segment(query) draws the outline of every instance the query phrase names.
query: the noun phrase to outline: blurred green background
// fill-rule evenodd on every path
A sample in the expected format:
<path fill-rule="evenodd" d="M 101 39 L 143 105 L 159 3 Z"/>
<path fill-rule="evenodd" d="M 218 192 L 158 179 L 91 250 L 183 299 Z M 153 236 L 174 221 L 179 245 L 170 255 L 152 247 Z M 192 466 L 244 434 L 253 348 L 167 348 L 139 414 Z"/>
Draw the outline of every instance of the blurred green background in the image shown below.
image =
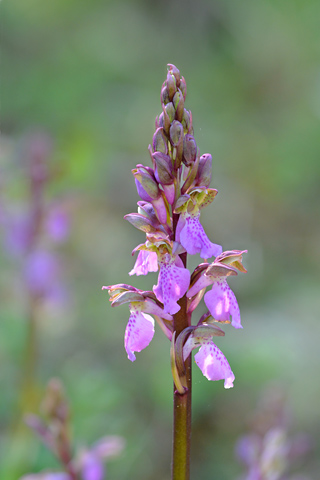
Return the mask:
<path fill-rule="evenodd" d="M 20 187 L 11 188 L 8 182 L 21 184 L 21 169 L 17 160 L 21 140 L 31 129 L 43 129 L 54 138 L 54 163 L 62 173 L 47 195 L 73 198 L 71 238 L 62 248 L 66 266 L 65 277 L 71 300 L 66 308 L 55 312 L 44 310 L 38 332 L 40 348 L 37 375 L 39 401 L 47 382 L 53 375 L 63 379 L 73 412 L 73 433 L 76 445 L 89 444 L 105 434 L 123 435 L 128 443 L 122 457 L 108 464 L 108 479 L 170 479 L 172 403 L 172 382 L 169 359 L 169 343 L 158 329 L 151 345 L 138 355 L 135 363 L 128 362 L 123 345 L 123 335 L 128 315 L 127 306 L 110 309 L 107 293 L 100 286 L 124 282 L 149 290 L 156 281 L 156 274 L 130 279 L 127 272 L 134 266 L 131 251 L 144 237 L 122 218 L 125 214 L 136 210 L 137 195 L 130 170 L 138 163 L 150 164 L 147 148 L 152 139 L 155 116 L 160 113 L 160 89 L 166 75 L 166 63 L 174 63 L 188 82 L 187 108 L 192 110 L 196 140 L 201 152 L 213 153 L 213 186 L 220 191 L 215 203 L 203 213 L 203 223 L 210 239 L 228 249 L 249 249 L 244 261 L 249 273 L 230 280 L 241 308 L 243 331 L 226 328 L 226 337 L 217 340 L 237 377 L 233 390 L 224 390 L 222 382 L 210 383 L 194 367 L 192 478 L 232 480 L 243 470 L 234 457 L 234 443 L 248 428 L 247 420 L 270 381 L 283 387 L 292 416 L 292 432 L 305 431 L 313 437 L 315 450 L 300 470 L 315 479 L 320 469 L 316 459 L 320 452 L 319 383 L 320 234 L 319 213 L 320 172 L 320 4 L 318 0 L 160 1 L 13 0 L 1 3 L 1 34 L 2 172 L 2 187 L 8 197 L 23 198 Z M 53 458 L 27 430 L 19 430 L 22 420 L 17 400 L 26 334 L 24 293 L 15 287 L 19 272 L 1 252 L 0 393 L 0 479 L 15 480 L 22 474 L 58 466 Z"/>

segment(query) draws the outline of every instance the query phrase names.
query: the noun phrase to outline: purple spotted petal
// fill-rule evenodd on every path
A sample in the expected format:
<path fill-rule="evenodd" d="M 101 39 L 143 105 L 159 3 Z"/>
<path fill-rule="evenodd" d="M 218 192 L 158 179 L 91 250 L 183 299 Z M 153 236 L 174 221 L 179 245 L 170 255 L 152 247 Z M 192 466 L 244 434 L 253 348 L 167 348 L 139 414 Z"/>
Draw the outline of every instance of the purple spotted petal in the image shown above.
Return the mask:
<path fill-rule="evenodd" d="M 200 213 L 192 215 L 188 214 L 183 214 L 180 216 L 185 216 L 185 223 L 183 227 L 179 233 L 180 242 L 186 250 L 190 255 L 194 255 L 200 253 L 201 258 L 210 258 L 213 256 L 219 256 L 222 252 L 222 246 L 212 243 L 208 238 L 201 224 L 199 219 Z"/>
<path fill-rule="evenodd" d="M 176 302 L 185 294 L 189 287 L 190 283 L 190 273 L 188 269 L 175 265 L 175 258 L 170 256 L 169 254 L 165 254 L 160 262 L 160 270 L 157 285 L 152 288 L 158 300 L 163 303 L 165 312 L 173 315 L 179 311 L 180 307 Z"/>
<path fill-rule="evenodd" d="M 154 334 L 154 322 L 153 318 L 149 315 L 141 312 L 141 306 L 138 307 L 133 304 L 130 304 L 130 315 L 128 323 L 125 331 L 125 335 L 124 339 L 125 347 L 128 357 L 133 363 L 136 359 L 134 352 L 139 352 L 148 346 L 152 339 Z"/>
<path fill-rule="evenodd" d="M 204 299 L 205 303 L 209 310 L 211 314 L 216 320 L 225 321 L 230 321 L 230 314 L 232 317 L 232 326 L 236 328 L 242 328 L 239 307 L 235 296 L 225 280 L 219 280 L 214 283 L 211 290 L 204 295 Z"/>
<path fill-rule="evenodd" d="M 136 274 L 137 276 L 141 275 L 145 275 L 149 272 L 154 272 L 158 270 L 158 266 L 157 255 L 155 252 L 145 251 L 147 250 L 140 250 L 139 253 L 133 269 L 129 272 L 129 275 L 133 275 Z"/>
<path fill-rule="evenodd" d="M 198 366 L 202 372 L 204 376 L 210 380 L 219 380 L 224 379 L 224 387 L 229 388 L 233 387 L 233 382 L 235 377 L 226 358 L 216 345 L 212 341 L 204 342 L 199 351 L 195 356 L 195 361 Z"/>

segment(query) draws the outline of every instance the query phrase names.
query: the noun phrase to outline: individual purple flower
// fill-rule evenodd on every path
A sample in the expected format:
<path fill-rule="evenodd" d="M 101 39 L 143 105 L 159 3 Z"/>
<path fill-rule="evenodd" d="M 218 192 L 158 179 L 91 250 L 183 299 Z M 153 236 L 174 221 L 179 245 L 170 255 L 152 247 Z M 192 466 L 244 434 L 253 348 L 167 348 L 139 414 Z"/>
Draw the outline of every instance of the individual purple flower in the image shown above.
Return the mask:
<path fill-rule="evenodd" d="M 181 197 L 181 202 L 176 209 L 180 214 L 176 230 L 176 241 L 180 242 L 190 256 L 191 255 L 200 254 L 201 258 L 210 258 L 213 256 L 218 257 L 222 252 L 222 246 L 212 243 L 207 236 L 200 222 L 200 209 L 211 203 L 214 199 L 218 192 L 214 189 L 209 189 L 202 186 L 191 191 L 187 194 Z"/>
<path fill-rule="evenodd" d="M 165 312 L 173 315 L 179 311 L 180 307 L 176 301 L 182 298 L 189 288 L 190 282 L 190 272 L 186 267 L 185 269 L 182 261 L 178 255 L 171 255 L 168 253 L 159 253 L 158 258 L 160 269 L 157 285 L 152 288 L 158 300 L 163 303 Z"/>
<path fill-rule="evenodd" d="M 152 339 L 154 334 L 154 319 L 148 314 L 152 314 L 163 319 L 172 320 L 172 316 L 164 310 L 154 301 L 144 295 L 153 295 L 152 292 L 144 292 L 127 285 L 119 284 L 121 285 L 106 286 L 101 289 L 108 289 L 112 306 L 117 306 L 125 303 L 129 303 L 130 315 L 128 323 L 125 331 L 124 342 L 125 347 L 128 357 L 132 362 L 136 360 L 135 352 L 139 352 L 148 346 Z"/>
<path fill-rule="evenodd" d="M 222 246 L 212 243 L 207 236 L 200 222 L 200 212 L 198 211 L 191 213 L 185 212 L 181 213 L 177 226 L 176 235 L 176 240 L 180 242 L 187 252 L 188 254 L 193 255 L 199 253 L 201 257 L 207 259 L 207 258 L 216 257 L 222 253 Z"/>
<path fill-rule="evenodd" d="M 226 358 L 219 348 L 215 345 L 211 339 L 206 336 L 200 337 L 193 333 L 190 334 L 183 348 L 183 355 L 184 361 L 188 357 L 192 350 L 200 345 L 200 349 L 195 356 L 195 361 L 205 377 L 209 380 L 224 380 L 224 388 L 232 388 L 235 377 Z"/>
<path fill-rule="evenodd" d="M 156 272 L 158 269 L 158 258 L 156 252 L 149 251 L 145 250 L 140 250 L 136 261 L 133 269 L 129 273 L 129 275 L 145 275 L 149 272 Z"/>
<path fill-rule="evenodd" d="M 128 357 L 132 362 L 136 360 L 136 355 L 135 357 L 134 352 L 139 352 L 148 346 L 152 339 L 154 334 L 154 319 L 150 315 L 146 314 L 141 311 L 141 305 L 138 305 L 136 301 L 130 304 L 130 315 L 128 323 L 125 332 L 124 343 L 125 347 Z"/>
<path fill-rule="evenodd" d="M 240 314 L 240 310 L 235 295 L 228 285 L 226 280 L 229 275 L 237 275 L 237 269 L 244 272 L 245 270 L 241 263 L 242 255 L 243 251 L 233 251 L 231 252 L 225 252 L 218 257 L 212 264 L 208 265 L 207 269 L 203 270 L 190 289 L 187 294 L 189 298 L 193 297 L 205 287 L 212 285 L 212 289 L 204 295 L 204 301 L 213 318 L 217 321 L 230 323 L 230 315 L 232 318 L 231 325 L 235 328 L 242 328 Z"/>

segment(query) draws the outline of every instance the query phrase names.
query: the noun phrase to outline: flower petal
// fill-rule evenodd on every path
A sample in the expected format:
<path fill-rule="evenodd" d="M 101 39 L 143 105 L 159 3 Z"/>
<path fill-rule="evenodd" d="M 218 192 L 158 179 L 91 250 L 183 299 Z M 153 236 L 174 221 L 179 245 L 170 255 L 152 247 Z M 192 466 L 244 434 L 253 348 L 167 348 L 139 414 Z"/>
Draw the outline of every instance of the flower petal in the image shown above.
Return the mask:
<path fill-rule="evenodd" d="M 164 312 L 168 313 L 173 315 L 179 311 L 180 307 L 176 302 L 185 294 L 189 287 L 190 283 L 190 273 L 188 269 L 175 265 L 175 258 L 170 256 L 169 254 L 165 254 L 163 260 L 160 260 L 160 270 L 157 285 L 152 288 L 158 300 L 164 304 Z"/>
<path fill-rule="evenodd" d="M 149 272 L 154 272 L 158 270 L 158 267 L 157 254 L 154 252 L 144 250 L 140 250 L 136 261 L 134 267 L 129 273 L 129 275 L 133 275 L 136 274 L 137 276 L 141 275 L 145 275 Z"/>
<path fill-rule="evenodd" d="M 242 328 L 240 314 L 240 310 L 235 296 L 225 280 L 219 280 L 214 282 L 211 290 L 207 292 L 204 296 L 204 300 L 206 305 L 214 319 L 221 321 L 230 321 L 230 314 L 232 317 L 232 321 L 231 323 L 234 328 Z"/>
<path fill-rule="evenodd" d="M 219 380 L 224 379 L 224 387 L 229 388 L 233 387 L 233 382 L 235 377 L 226 358 L 216 345 L 212 341 L 204 342 L 199 351 L 195 356 L 195 361 L 198 366 L 202 372 L 204 376 L 210 380 Z"/>
<path fill-rule="evenodd" d="M 131 304 L 130 309 L 130 315 L 128 323 L 125 332 L 125 339 L 124 337 L 125 348 L 129 358 L 133 363 L 136 359 L 134 352 L 139 352 L 148 346 L 152 339 L 154 334 L 154 322 L 153 318 L 149 315 L 141 312 L 139 307 Z"/>
<path fill-rule="evenodd" d="M 186 213 L 181 215 L 185 215 L 185 224 L 180 233 L 180 241 L 183 246 L 190 255 L 194 255 L 200 253 L 201 258 L 210 258 L 213 256 L 219 256 L 222 252 L 222 248 L 220 245 L 214 244 L 209 240 L 201 224 L 199 219 L 200 213 L 191 215 Z"/>

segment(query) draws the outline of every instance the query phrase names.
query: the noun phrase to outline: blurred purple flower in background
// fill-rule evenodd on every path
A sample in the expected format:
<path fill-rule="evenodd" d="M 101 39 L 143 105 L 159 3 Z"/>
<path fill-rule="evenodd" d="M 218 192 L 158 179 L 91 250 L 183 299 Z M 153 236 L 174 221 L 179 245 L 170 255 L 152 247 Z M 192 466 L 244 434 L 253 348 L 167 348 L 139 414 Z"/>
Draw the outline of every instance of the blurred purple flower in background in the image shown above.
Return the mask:
<path fill-rule="evenodd" d="M 238 479 L 240 480 L 312 480 L 307 476 L 300 476 L 293 473 L 312 448 L 312 442 L 310 436 L 302 433 L 291 435 L 289 433 L 289 422 L 284 394 L 281 389 L 273 386 L 270 389 L 265 391 L 261 402 L 251 420 L 251 433 L 244 435 L 238 440 L 235 450 L 237 458 L 246 466 L 246 474 Z"/>

